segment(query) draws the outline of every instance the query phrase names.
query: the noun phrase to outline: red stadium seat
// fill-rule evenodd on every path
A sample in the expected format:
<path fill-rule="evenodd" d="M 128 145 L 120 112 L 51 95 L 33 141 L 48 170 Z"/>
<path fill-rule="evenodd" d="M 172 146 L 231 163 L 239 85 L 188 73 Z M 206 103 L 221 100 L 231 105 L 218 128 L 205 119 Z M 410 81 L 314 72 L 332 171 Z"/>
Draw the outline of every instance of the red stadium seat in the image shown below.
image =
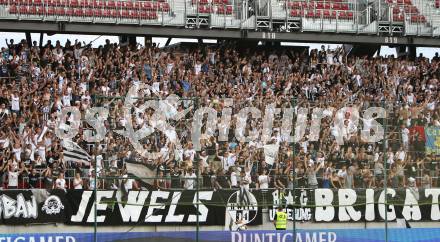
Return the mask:
<path fill-rule="evenodd" d="M 315 16 L 315 15 L 313 11 L 314 10 L 309 10 L 307 13 L 306 17 L 310 18 L 314 18 Z"/>
<path fill-rule="evenodd" d="M 340 3 L 334 3 L 333 5 L 333 9 L 337 10 L 341 10 L 342 8 L 342 7 Z"/>
<path fill-rule="evenodd" d="M 110 12 L 110 16 L 112 17 L 116 17 L 115 18 L 120 16 L 120 11 L 118 10 L 111 10 Z"/>
<path fill-rule="evenodd" d="M 225 12 L 225 7 L 222 5 L 218 5 L 217 8 L 217 14 L 225 14 L 226 10 Z"/>
<path fill-rule="evenodd" d="M 40 15 L 44 15 L 46 12 L 46 8 L 42 6 L 38 6 L 37 9 L 37 14 Z"/>
<path fill-rule="evenodd" d="M 95 7 L 100 7 L 101 8 L 105 7 L 105 1 L 101 0 L 102 1 L 95 1 L 94 4 Z"/>
<path fill-rule="evenodd" d="M 110 8 L 115 8 L 116 6 L 116 5 L 115 1 L 108 1 L 107 3 L 107 7 Z"/>
<path fill-rule="evenodd" d="M 153 10 L 158 11 L 156 10 L 160 9 L 160 2 L 153 2 L 152 6 L 153 4 Z"/>
<path fill-rule="evenodd" d="M 66 10 L 65 12 L 64 8 L 60 7 L 55 9 L 55 13 L 58 15 L 65 15 L 66 14 Z"/>
<path fill-rule="evenodd" d="M 232 5 L 228 5 L 227 7 L 226 5 L 226 13 L 227 15 L 231 15 L 233 12 L 233 6 Z"/>
<path fill-rule="evenodd" d="M 78 0 L 71 0 L 69 6 L 72 7 L 78 7 L 79 5 L 79 4 Z"/>
<path fill-rule="evenodd" d="M 156 12 L 150 12 L 149 15 L 149 19 L 157 19 L 158 17 Z"/>
<path fill-rule="evenodd" d="M 95 17 L 99 17 L 103 15 L 102 10 L 100 9 L 93 9 L 93 14 Z"/>
<path fill-rule="evenodd" d="M 31 14 L 35 15 L 37 13 L 37 9 L 36 6 L 29 6 L 29 14 Z"/>
<path fill-rule="evenodd" d="M 404 19 L 403 15 L 394 15 L 393 17 L 393 21 L 398 22 L 403 22 L 404 20 Z"/>
<path fill-rule="evenodd" d="M 323 9 L 324 7 L 324 6 L 323 2 L 318 2 L 316 6 L 317 9 Z"/>
<path fill-rule="evenodd" d="M 340 11 L 339 14 L 339 19 L 346 19 L 347 17 L 347 15 L 345 11 Z"/>
<path fill-rule="evenodd" d="M 28 14 L 28 6 L 22 5 L 24 6 L 20 6 L 19 11 L 20 14 Z"/>
<path fill-rule="evenodd" d="M 141 19 L 148 19 L 148 12 L 144 11 L 141 11 L 140 14 L 139 13 Z"/>
<path fill-rule="evenodd" d="M 17 12 L 17 6 L 15 5 L 11 5 L 9 9 L 9 12 L 13 14 L 16 14 Z"/>
<path fill-rule="evenodd" d="M 122 10 L 121 15 L 123 18 L 129 18 L 129 11 L 127 10 Z"/>
<path fill-rule="evenodd" d="M 171 11 L 170 10 L 170 8 L 169 3 L 165 2 L 163 4 L 162 2 L 161 10 L 165 12 Z"/>
<path fill-rule="evenodd" d="M 107 9 L 104 9 L 102 13 L 102 16 L 105 17 L 110 17 L 111 13 L 111 10 Z"/>
<path fill-rule="evenodd" d="M 67 8 L 67 10 L 65 12 L 66 15 L 69 16 L 73 16 L 74 14 L 74 10 L 70 8 Z"/>
<path fill-rule="evenodd" d="M 139 18 L 138 10 L 131 10 L 130 14 L 131 16 L 131 18 L 137 18 L 135 19 Z"/>
<path fill-rule="evenodd" d="M 74 11 L 74 15 L 77 16 L 84 16 L 85 14 L 83 9 L 75 9 Z"/>
<path fill-rule="evenodd" d="M 341 6 L 341 10 L 349 10 L 349 5 L 347 4 L 342 4 Z"/>
<path fill-rule="evenodd" d="M 93 10 L 88 8 L 89 9 L 85 9 L 84 14 L 86 16 L 90 17 L 94 15 L 94 14 Z"/>
<path fill-rule="evenodd" d="M 50 15 L 54 15 L 56 10 L 55 9 L 54 7 L 49 7 L 47 11 L 47 14 Z"/>
<path fill-rule="evenodd" d="M 292 8 L 298 9 L 301 8 L 301 3 L 299 2 L 292 2 Z"/>
<path fill-rule="evenodd" d="M 315 13 L 315 18 L 321 18 L 322 14 L 322 10 L 316 10 Z"/>
<path fill-rule="evenodd" d="M 129 9 L 133 9 L 134 7 L 134 5 L 132 1 L 127 1 L 125 5 L 125 8 Z"/>
<path fill-rule="evenodd" d="M 148 10 L 152 10 L 153 8 L 152 3 L 150 2 L 145 2 L 143 6 L 143 9 Z"/>
<path fill-rule="evenodd" d="M 34 5 L 38 6 L 42 5 L 42 0 L 34 0 L 33 3 Z"/>

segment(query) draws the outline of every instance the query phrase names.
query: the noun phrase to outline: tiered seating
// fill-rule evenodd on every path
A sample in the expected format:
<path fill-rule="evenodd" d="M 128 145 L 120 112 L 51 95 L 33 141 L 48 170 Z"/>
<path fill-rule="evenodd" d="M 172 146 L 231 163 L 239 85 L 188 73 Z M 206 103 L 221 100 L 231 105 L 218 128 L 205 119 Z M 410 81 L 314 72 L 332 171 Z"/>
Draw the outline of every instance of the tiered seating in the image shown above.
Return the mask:
<path fill-rule="evenodd" d="M 192 5 L 196 8 L 197 4 L 198 5 L 197 9 L 198 13 L 204 14 L 217 13 L 215 14 L 226 15 L 232 15 L 233 11 L 233 4 L 232 6 L 230 0 L 211 0 L 211 3 L 207 0 L 192 0 Z"/>
<path fill-rule="evenodd" d="M 326 1 L 291 1 L 287 2 L 287 6 L 290 10 L 290 15 L 293 17 L 298 17 L 303 16 L 309 18 L 319 18 L 324 17 L 322 18 L 337 19 L 335 18 L 344 19 L 353 19 L 354 13 L 350 8 L 350 5 L 342 0 L 328 0 Z"/>
<path fill-rule="evenodd" d="M 426 22 L 426 17 L 421 14 L 420 14 L 418 9 L 417 7 L 413 5 L 411 0 L 386 0 L 386 1 L 389 5 L 393 7 L 392 20 L 398 22 L 403 22 L 405 19 L 405 15 L 410 17 L 408 18 L 412 21 L 410 22 L 418 23 L 422 23 Z"/>
<path fill-rule="evenodd" d="M 0 0 L 0 4 L 9 5 L 9 11 L 11 14 L 32 15 L 56 15 L 82 17 L 109 17 L 114 18 L 139 19 L 158 19 L 158 12 L 170 12 L 170 4 L 164 0 L 152 1 L 115 1 L 79 0 L 8 0 Z"/>

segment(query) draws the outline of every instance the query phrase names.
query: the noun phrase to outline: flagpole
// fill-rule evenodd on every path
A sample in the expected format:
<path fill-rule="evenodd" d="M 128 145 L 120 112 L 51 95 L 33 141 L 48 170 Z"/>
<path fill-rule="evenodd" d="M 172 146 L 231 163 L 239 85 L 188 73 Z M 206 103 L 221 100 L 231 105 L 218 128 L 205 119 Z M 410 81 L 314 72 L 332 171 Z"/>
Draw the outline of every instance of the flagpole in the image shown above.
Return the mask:
<path fill-rule="evenodd" d="M 94 173 L 95 173 L 94 180 L 94 199 L 95 197 L 94 205 L 95 203 L 94 210 L 94 242 L 97 242 L 97 155 L 95 152 L 95 156 L 94 158 L 95 162 Z M 97 144 L 99 147 L 100 142 L 98 140 Z M 94 149 L 97 150 L 97 147 Z"/>

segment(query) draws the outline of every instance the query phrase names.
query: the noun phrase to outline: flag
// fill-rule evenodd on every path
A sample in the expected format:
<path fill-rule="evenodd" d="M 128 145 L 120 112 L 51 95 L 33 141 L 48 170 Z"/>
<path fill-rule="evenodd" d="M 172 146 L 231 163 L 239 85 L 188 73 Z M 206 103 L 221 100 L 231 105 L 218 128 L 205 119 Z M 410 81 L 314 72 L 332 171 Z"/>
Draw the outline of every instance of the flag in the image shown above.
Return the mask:
<path fill-rule="evenodd" d="M 90 163 L 91 158 L 89 154 L 77 144 L 71 141 L 65 141 L 67 140 L 63 141 L 63 153 L 65 161 L 69 161 L 80 162 L 87 166 L 91 164 Z"/>
<path fill-rule="evenodd" d="M 269 145 L 264 145 L 264 149 L 265 161 L 266 163 L 272 166 L 273 165 L 278 154 L 279 146 L 280 145 L 274 144 L 267 144 Z"/>
<path fill-rule="evenodd" d="M 425 130 L 426 140 L 425 145 L 427 155 L 428 154 L 440 155 L 440 128 L 432 126 L 433 127 L 426 127 Z"/>

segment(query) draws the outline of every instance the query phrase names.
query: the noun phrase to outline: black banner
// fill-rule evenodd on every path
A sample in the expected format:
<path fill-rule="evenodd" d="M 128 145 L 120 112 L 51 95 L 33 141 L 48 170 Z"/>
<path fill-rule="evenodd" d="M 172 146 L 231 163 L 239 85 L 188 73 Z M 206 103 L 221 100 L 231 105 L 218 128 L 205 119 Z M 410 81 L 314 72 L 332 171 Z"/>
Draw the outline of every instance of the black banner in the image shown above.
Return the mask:
<path fill-rule="evenodd" d="M 99 225 L 127 225 L 131 224 L 146 225 L 186 225 L 190 224 L 211 225 L 224 225 L 226 212 L 237 218 L 246 219 L 249 224 L 262 224 L 261 206 L 257 202 L 262 200 L 259 192 L 254 192 L 241 196 L 239 191 L 201 191 L 197 192 L 193 190 L 179 191 L 130 191 L 125 194 L 120 191 L 112 190 L 97 191 L 96 198 L 93 191 L 83 190 L 57 190 L 49 191 L 39 190 L 12 190 L 2 191 L 0 212 L 2 224 L 24 224 L 56 222 L 60 223 L 88 225 L 94 223 L 95 207 L 95 198 L 96 199 L 97 221 Z"/>
<path fill-rule="evenodd" d="M 59 223 L 89 225 L 94 223 L 95 211 L 94 205 L 96 200 L 97 221 L 98 225 L 186 225 L 190 224 L 211 225 L 224 225 L 233 221 L 242 220 L 249 225 L 263 224 L 262 213 L 262 208 L 269 207 L 269 220 L 273 219 L 277 207 L 281 206 L 287 211 L 289 220 L 303 221 L 332 222 L 383 221 L 385 217 L 385 203 L 388 204 L 387 218 L 390 222 L 398 218 L 404 218 L 409 221 L 440 221 L 439 203 L 440 189 L 423 189 L 408 188 L 399 190 L 389 189 L 386 200 L 384 190 L 364 189 L 357 190 L 349 189 L 341 189 L 337 190 L 325 189 L 308 190 L 304 189 L 277 191 L 256 191 L 244 193 L 231 190 L 209 191 L 201 191 L 197 192 L 193 190 L 177 191 L 142 190 L 125 193 L 114 190 L 107 190 L 97 191 L 96 199 L 94 191 L 80 190 L 55 190 L 49 191 L 41 189 L 31 190 L 5 190 L 0 192 L 0 223 L 5 224 Z"/>
<path fill-rule="evenodd" d="M 439 203 L 440 189 L 436 188 L 430 189 L 419 189 L 415 188 L 399 189 L 393 189 L 389 188 L 386 196 L 384 189 L 338 189 L 334 190 L 330 189 L 318 189 L 312 190 L 302 189 L 298 189 L 282 192 L 276 191 L 272 192 L 273 206 L 270 210 L 269 218 L 271 221 L 277 208 L 281 205 L 286 208 L 289 220 L 304 221 L 311 220 L 317 222 L 333 222 L 384 221 L 386 216 L 387 221 L 394 221 L 402 217 L 408 221 L 440 221 L 440 216 Z M 385 215 L 386 211 L 386 203 L 387 205 L 387 215 Z"/>

